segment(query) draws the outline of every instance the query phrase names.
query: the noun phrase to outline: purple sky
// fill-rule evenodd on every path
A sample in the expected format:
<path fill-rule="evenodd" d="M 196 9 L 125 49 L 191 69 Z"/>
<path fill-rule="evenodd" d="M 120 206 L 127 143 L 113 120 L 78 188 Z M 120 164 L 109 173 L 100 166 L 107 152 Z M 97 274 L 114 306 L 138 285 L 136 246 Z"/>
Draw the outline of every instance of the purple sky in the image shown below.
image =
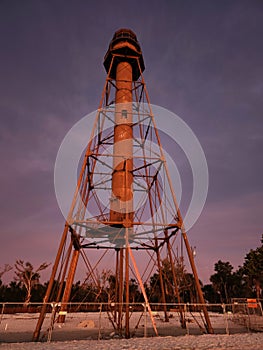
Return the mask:
<path fill-rule="evenodd" d="M 262 113 L 263 95 L 263 4 L 261 0 L 138 1 L 86 1 L 32 0 L 18 1 L 0 0 L 0 114 L 1 118 L 0 139 L 1 180 L 0 185 L 1 240 L 0 251 L 0 268 L 6 263 L 13 264 L 16 258 L 28 260 L 36 265 L 44 261 L 53 262 L 64 223 L 56 201 L 53 183 L 53 168 L 59 146 L 69 128 L 82 117 L 97 109 L 106 75 L 102 63 L 111 38 L 117 29 L 124 27 L 134 30 L 142 47 L 146 68 L 144 75 L 152 103 L 167 108 L 182 117 L 196 134 L 206 154 L 209 170 L 210 182 L 208 198 L 203 214 L 189 233 L 191 244 L 197 247 L 197 263 L 201 280 L 206 282 L 213 271 L 213 265 L 219 259 L 229 261 L 236 267 L 242 264 L 245 253 L 259 245 L 263 221 L 263 117 Z"/>

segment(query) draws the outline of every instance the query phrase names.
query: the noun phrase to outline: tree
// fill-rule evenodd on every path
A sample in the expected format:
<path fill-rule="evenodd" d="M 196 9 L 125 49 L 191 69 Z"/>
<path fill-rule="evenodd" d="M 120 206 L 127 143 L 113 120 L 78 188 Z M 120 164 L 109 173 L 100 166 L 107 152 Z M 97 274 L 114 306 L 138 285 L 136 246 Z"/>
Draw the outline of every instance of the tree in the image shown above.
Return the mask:
<path fill-rule="evenodd" d="M 205 284 L 203 288 L 203 292 L 205 300 L 210 303 L 217 303 L 218 301 L 218 295 L 214 289 L 212 284 Z"/>
<path fill-rule="evenodd" d="M 13 267 L 8 264 L 5 264 L 3 269 L 0 269 L 0 286 L 2 285 L 2 281 L 1 279 L 3 275 L 11 270 L 12 270 Z"/>
<path fill-rule="evenodd" d="M 211 276 L 210 280 L 215 291 L 219 295 L 220 299 L 220 302 L 225 303 L 230 303 L 231 291 L 231 286 L 233 281 L 232 276 L 233 278 L 232 274 L 233 266 L 228 262 L 224 262 L 220 260 L 216 263 L 215 264 L 214 269 L 216 273 Z"/>
<path fill-rule="evenodd" d="M 178 291 L 180 295 L 181 302 L 185 302 L 196 303 L 197 299 L 194 276 L 190 273 L 187 273 L 184 263 L 182 258 L 176 258 L 174 265 L 175 272 Z M 179 302 L 175 293 L 175 288 L 172 270 L 170 260 L 166 258 L 167 259 L 162 260 L 161 273 L 162 273 L 165 293 L 166 302 L 173 303 Z M 150 293 L 149 298 L 151 302 L 159 302 L 161 299 L 161 294 L 160 275 L 159 270 L 150 277 Z"/>
<path fill-rule="evenodd" d="M 243 266 L 243 271 L 244 277 L 247 277 L 250 288 L 255 290 L 256 297 L 259 299 L 262 295 L 263 281 L 263 236 L 262 234 L 261 242 L 261 246 L 255 249 L 251 249 L 249 253 L 245 256 L 245 260 Z"/>
<path fill-rule="evenodd" d="M 39 272 L 44 270 L 50 265 L 45 262 L 43 263 L 34 271 L 33 265 L 29 262 L 24 263 L 24 261 L 22 260 L 17 260 L 15 264 L 15 270 L 16 280 L 20 282 L 24 287 L 26 290 L 25 304 L 27 304 L 30 302 L 32 290 L 39 282 L 40 275 Z"/>
<path fill-rule="evenodd" d="M 96 278 L 97 290 L 96 301 L 108 302 L 109 303 L 114 299 L 115 291 L 114 285 L 115 279 L 114 275 L 110 269 L 103 269 L 100 275 L 97 271 L 97 275 Z"/>
<path fill-rule="evenodd" d="M 249 292 L 247 280 L 244 275 L 243 268 L 244 267 L 239 267 L 232 275 L 231 281 L 232 279 L 231 290 L 231 297 L 240 298 L 245 298 L 251 296 Z"/>
<path fill-rule="evenodd" d="M 140 291 L 139 290 L 138 284 L 136 280 L 137 279 L 131 278 L 129 281 L 129 296 L 130 302 L 134 303 L 140 301 L 141 301 L 141 297 L 142 295 Z"/>
<path fill-rule="evenodd" d="M 21 287 L 21 282 L 11 281 L 8 286 L 5 286 L 5 289 L 3 295 L 3 301 L 14 302 L 21 302 L 24 300 L 25 296 L 25 292 Z"/>

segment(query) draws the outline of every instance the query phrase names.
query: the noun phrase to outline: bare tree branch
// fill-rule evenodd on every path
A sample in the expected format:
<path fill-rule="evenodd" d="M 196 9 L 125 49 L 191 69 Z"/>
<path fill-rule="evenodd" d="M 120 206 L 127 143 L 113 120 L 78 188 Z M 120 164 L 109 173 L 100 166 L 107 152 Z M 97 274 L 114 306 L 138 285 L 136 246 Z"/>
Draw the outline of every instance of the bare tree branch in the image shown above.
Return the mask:
<path fill-rule="evenodd" d="M 1 279 L 3 275 L 13 269 L 13 267 L 8 264 L 5 264 L 3 269 L 0 270 L 0 279 Z"/>
<path fill-rule="evenodd" d="M 40 276 L 39 272 L 44 270 L 50 265 L 45 262 L 43 263 L 34 271 L 33 265 L 29 262 L 24 263 L 24 261 L 22 260 L 17 260 L 15 264 L 15 269 L 16 280 L 21 282 L 22 284 L 25 288 L 27 292 L 26 298 L 25 300 L 25 304 L 27 304 L 30 302 L 31 294 L 32 290 L 37 283 L 38 285 L 38 283 Z"/>

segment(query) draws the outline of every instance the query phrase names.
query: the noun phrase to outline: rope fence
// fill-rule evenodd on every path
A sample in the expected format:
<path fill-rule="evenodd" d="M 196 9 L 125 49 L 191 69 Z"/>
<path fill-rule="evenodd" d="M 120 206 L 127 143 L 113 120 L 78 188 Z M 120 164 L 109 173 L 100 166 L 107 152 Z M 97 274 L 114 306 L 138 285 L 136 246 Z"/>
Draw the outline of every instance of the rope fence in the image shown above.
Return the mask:
<path fill-rule="evenodd" d="M 69 303 L 65 305 L 54 302 L 47 304 L 47 311 L 40 335 L 39 341 L 56 341 L 90 339 L 102 339 L 120 338 L 125 336 L 125 316 L 126 304 L 119 305 L 115 303 Z M 263 317 L 261 300 L 253 299 L 234 299 L 231 304 L 206 304 L 212 326 L 215 334 L 232 334 L 259 331 L 263 331 Z M 154 303 L 150 305 L 159 336 L 197 335 L 207 333 L 201 304 L 170 304 Z M 32 337 L 43 303 L 31 303 L 27 304 L 6 302 L 0 304 L 0 342 L 30 342 Z M 150 316 L 145 303 L 129 303 L 129 323 L 130 337 L 150 337 L 155 336 Z M 66 322 L 60 322 L 60 315 L 64 318 Z M 185 322 L 182 328 L 182 317 Z"/>

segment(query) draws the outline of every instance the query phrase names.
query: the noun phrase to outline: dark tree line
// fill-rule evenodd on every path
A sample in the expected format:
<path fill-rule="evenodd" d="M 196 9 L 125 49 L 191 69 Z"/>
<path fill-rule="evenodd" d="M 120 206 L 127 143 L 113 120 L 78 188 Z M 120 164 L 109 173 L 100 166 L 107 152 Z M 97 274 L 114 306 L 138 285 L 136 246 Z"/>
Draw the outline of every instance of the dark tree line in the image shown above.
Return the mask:
<path fill-rule="evenodd" d="M 239 267 L 235 272 L 233 266 L 228 262 L 224 262 L 220 260 L 214 266 L 215 273 L 210 278 L 211 284 L 204 286 L 204 291 L 205 297 L 209 302 L 216 303 L 230 303 L 232 298 L 246 298 L 253 297 L 259 299 L 263 298 L 263 236 L 262 234 L 261 242 L 261 246 L 255 249 L 251 249 L 245 256 L 243 265 Z"/>
<path fill-rule="evenodd" d="M 1 278 L 4 274 L 12 270 L 13 267 L 7 264 L 5 266 L 0 272 L 0 301 L 4 301 L 17 302 L 22 301 L 26 304 L 33 301 L 40 301 L 37 299 L 41 298 L 43 299 L 47 285 L 42 286 L 39 282 L 40 276 L 40 272 L 46 269 L 50 265 L 46 263 L 42 263 L 38 268 L 34 269 L 33 265 L 29 262 L 25 262 L 22 260 L 17 260 L 14 265 L 14 270 L 15 275 L 14 280 L 9 283 L 9 285 L 3 285 Z"/>
<path fill-rule="evenodd" d="M 263 297 L 262 293 L 263 285 L 263 235 L 261 241 L 261 246 L 255 249 L 251 249 L 245 256 L 243 265 L 235 271 L 230 262 L 226 262 L 219 260 L 214 266 L 215 273 L 210 277 L 211 284 L 203 285 L 201 284 L 204 294 L 206 300 L 211 303 L 231 303 L 232 298 L 246 298 L 253 297 L 259 299 Z M 0 272 L 0 302 L 42 302 L 47 288 L 48 282 L 42 284 L 39 282 L 40 272 L 50 266 L 46 263 L 41 264 L 38 268 L 34 269 L 31 263 L 17 260 L 13 268 L 7 264 Z M 115 301 L 116 286 L 115 274 L 110 270 L 103 270 L 101 273 L 95 272 L 96 279 L 87 278 L 82 284 L 79 280 L 73 285 L 71 293 L 71 302 L 102 302 L 109 303 Z M 156 271 L 150 278 L 148 283 L 145 283 L 145 288 L 150 302 L 157 303 L 162 302 L 161 287 L 161 276 L 162 278 L 166 302 L 171 303 L 177 303 L 178 299 L 176 295 L 174 282 L 172 268 L 168 259 L 163 259 L 161 266 L 161 271 Z M 198 302 L 193 275 L 187 272 L 182 259 L 176 259 L 174 266 L 177 286 L 181 302 L 187 302 L 194 303 Z M 144 299 L 136 279 L 130 279 L 129 284 L 129 302 L 143 302 Z M 2 284 L 1 277 L 13 269 L 16 277 L 8 285 Z M 54 288 L 59 288 L 58 283 L 55 283 Z"/>

